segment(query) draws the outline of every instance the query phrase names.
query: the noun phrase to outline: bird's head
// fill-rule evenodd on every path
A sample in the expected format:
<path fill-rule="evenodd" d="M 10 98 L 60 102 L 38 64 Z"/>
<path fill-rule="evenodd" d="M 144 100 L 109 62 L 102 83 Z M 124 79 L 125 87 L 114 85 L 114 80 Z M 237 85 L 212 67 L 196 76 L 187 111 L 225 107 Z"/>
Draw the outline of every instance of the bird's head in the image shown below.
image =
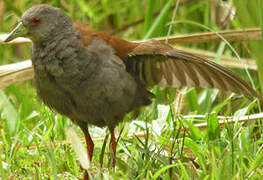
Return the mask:
<path fill-rule="evenodd" d="M 30 39 L 34 42 L 41 42 L 45 40 L 49 39 L 66 31 L 73 28 L 73 24 L 70 18 L 59 9 L 45 4 L 34 6 L 33 7 L 29 9 L 23 14 L 19 23 L 15 29 L 11 32 L 5 41 L 6 42 L 8 42 L 18 37 L 25 37 Z"/>

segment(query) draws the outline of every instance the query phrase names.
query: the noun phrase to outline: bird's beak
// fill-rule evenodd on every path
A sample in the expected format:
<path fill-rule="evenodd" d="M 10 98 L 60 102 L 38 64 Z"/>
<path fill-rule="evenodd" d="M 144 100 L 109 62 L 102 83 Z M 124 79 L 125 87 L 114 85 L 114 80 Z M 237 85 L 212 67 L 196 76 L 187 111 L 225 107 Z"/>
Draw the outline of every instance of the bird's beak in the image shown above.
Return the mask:
<path fill-rule="evenodd" d="M 8 42 L 9 42 L 18 37 L 24 37 L 27 33 L 27 31 L 25 27 L 22 23 L 21 21 L 17 26 L 8 36 L 8 37 L 3 41 L 7 43 Z"/>

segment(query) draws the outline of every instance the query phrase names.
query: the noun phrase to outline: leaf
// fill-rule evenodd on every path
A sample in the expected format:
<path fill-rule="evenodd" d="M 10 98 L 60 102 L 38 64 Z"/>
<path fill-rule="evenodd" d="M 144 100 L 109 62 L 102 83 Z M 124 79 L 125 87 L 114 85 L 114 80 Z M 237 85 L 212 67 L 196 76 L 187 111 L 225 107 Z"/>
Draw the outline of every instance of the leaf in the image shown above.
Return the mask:
<path fill-rule="evenodd" d="M 208 139 L 210 140 L 214 140 L 220 138 L 220 128 L 219 121 L 216 114 L 215 113 L 213 114 L 209 114 L 206 116 L 207 126 L 207 131 Z"/>
<path fill-rule="evenodd" d="M 80 139 L 76 133 L 73 129 L 74 128 L 68 128 L 67 131 L 67 138 L 70 143 L 71 143 L 74 150 L 81 165 L 83 169 L 88 170 L 90 166 L 90 162 L 88 158 L 86 149 L 83 146 Z"/>
<path fill-rule="evenodd" d="M 193 125 L 191 121 L 185 120 L 184 119 L 184 123 L 187 124 L 188 127 L 191 133 L 190 135 L 192 139 L 196 140 L 200 140 L 201 138 L 201 133 L 199 129 L 195 126 Z"/>
<path fill-rule="evenodd" d="M 0 92 L 0 104 L 1 118 L 6 120 L 6 123 L 8 131 L 9 136 L 13 136 L 17 133 L 16 132 L 18 129 L 20 121 L 20 117 L 19 117 L 17 112 L 13 105 L 11 103 L 8 99 L 6 95 L 1 91 Z"/>
<path fill-rule="evenodd" d="M 187 99 L 188 103 L 188 108 L 189 106 L 190 111 L 197 111 L 197 113 L 201 113 L 200 105 L 198 103 L 198 96 L 195 88 L 191 88 L 185 95 Z"/>
<path fill-rule="evenodd" d="M 101 169 L 103 166 L 103 162 L 105 161 L 103 161 L 105 153 L 107 140 L 108 140 L 109 134 L 107 134 L 104 139 L 101 151 L 100 158 L 100 163 Z"/>
<path fill-rule="evenodd" d="M 172 165 L 168 165 L 164 167 L 159 170 L 154 174 L 153 179 L 157 179 L 161 174 L 171 168 L 178 166 L 178 164 L 170 164 Z"/>
<path fill-rule="evenodd" d="M 183 179 L 186 179 L 187 180 L 191 178 L 189 177 L 187 172 L 184 166 L 180 160 L 179 159 L 178 163 L 181 169 Z"/>
<path fill-rule="evenodd" d="M 153 34 L 159 27 L 159 26 L 164 18 L 166 18 L 166 17 L 168 13 L 170 8 L 175 1 L 176 0 L 169 0 L 166 4 L 162 10 L 160 14 L 156 19 L 153 24 L 148 31 L 144 38 L 145 39 L 146 39 L 150 38 Z"/>
<path fill-rule="evenodd" d="M 254 171 L 258 168 L 260 168 L 262 164 L 263 158 L 263 151 L 260 151 L 256 158 L 252 163 L 251 161 L 251 166 L 248 171 L 247 174 L 248 176 Z"/>
<path fill-rule="evenodd" d="M 198 163 L 201 167 L 205 174 L 206 172 L 207 174 L 206 169 L 206 163 L 204 157 L 204 156 L 208 154 L 207 153 L 202 147 L 203 146 L 201 146 L 191 139 L 187 137 L 186 137 L 184 141 L 185 146 L 190 149 L 191 149 L 191 150 L 197 158 L 197 161 Z"/>

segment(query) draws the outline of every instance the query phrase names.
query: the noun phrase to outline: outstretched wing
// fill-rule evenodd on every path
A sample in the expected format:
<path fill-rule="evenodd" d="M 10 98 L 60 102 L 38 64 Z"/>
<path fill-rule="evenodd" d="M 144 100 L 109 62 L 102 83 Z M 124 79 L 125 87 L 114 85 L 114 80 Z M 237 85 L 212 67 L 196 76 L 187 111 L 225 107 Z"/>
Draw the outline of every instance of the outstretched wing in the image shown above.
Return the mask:
<path fill-rule="evenodd" d="M 222 66 L 211 61 L 205 59 L 186 52 L 177 50 L 157 41 L 150 41 L 143 43 L 137 47 L 131 52 L 129 57 L 125 60 L 128 71 L 132 74 L 146 87 L 151 87 L 155 85 L 166 87 L 170 86 L 175 87 L 186 86 L 190 87 L 217 88 L 226 91 L 236 92 L 236 93 L 259 97 L 255 90 L 247 83 L 233 72 Z"/>

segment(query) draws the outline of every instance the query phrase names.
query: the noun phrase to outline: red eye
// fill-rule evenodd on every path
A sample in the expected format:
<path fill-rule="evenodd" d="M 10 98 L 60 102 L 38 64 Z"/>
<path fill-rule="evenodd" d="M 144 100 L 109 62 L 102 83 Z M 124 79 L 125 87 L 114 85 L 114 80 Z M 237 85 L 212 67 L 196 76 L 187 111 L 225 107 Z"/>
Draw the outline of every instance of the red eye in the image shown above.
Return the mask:
<path fill-rule="evenodd" d="M 33 18 L 33 21 L 32 19 L 33 24 L 37 25 L 38 24 L 42 21 L 41 20 L 40 18 Z"/>

